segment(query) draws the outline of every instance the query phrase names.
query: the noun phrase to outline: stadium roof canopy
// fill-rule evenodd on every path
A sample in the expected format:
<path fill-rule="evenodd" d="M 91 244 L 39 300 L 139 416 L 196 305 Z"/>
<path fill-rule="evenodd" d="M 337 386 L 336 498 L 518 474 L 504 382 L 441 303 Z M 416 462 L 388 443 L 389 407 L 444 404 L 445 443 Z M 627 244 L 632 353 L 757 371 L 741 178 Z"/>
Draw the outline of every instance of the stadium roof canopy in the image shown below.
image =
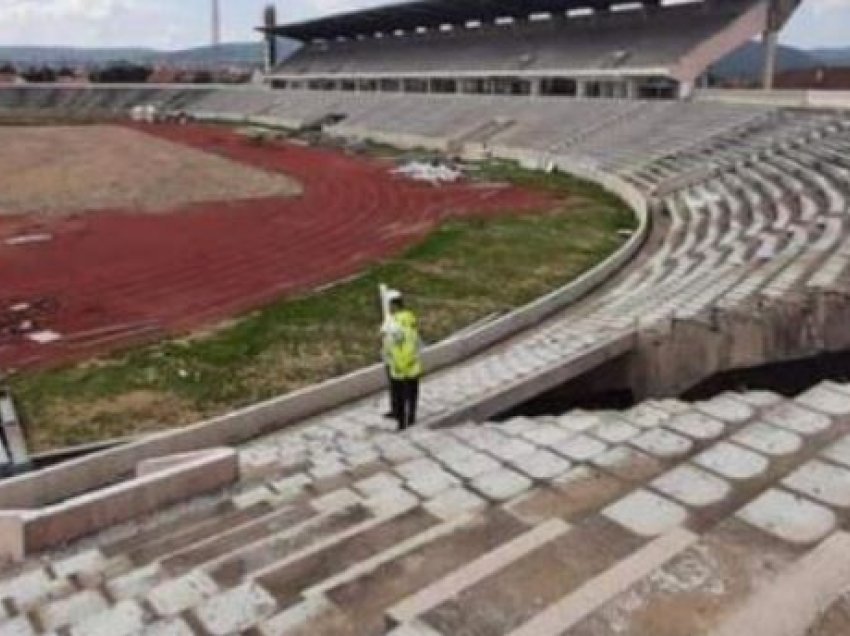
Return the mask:
<path fill-rule="evenodd" d="M 370 35 L 377 32 L 408 31 L 420 27 L 435 28 L 445 24 L 461 24 L 477 20 L 493 20 L 504 17 L 522 18 L 535 13 L 554 13 L 586 8 L 598 10 L 622 4 L 635 4 L 627 0 L 414 0 L 353 12 L 342 13 L 314 20 L 279 26 L 272 31 L 280 36 L 305 41 L 362 35 Z M 720 0 L 722 4 L 741 4 L 740 0 Z M 660 0 L 644 0 L 643 4 L 657 6 Z"/>

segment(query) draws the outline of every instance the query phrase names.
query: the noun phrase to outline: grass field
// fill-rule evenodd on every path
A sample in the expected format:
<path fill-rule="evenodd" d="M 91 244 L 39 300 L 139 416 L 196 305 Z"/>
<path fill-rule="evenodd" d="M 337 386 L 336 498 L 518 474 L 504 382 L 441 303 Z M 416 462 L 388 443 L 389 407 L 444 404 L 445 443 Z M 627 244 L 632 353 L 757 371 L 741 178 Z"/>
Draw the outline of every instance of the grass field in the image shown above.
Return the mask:
<path fill-rule="evenodd" d="M 424 338 L 431 343 L 483 318 L 515 308 L 571 280 L 610 255 L 625 240 L 619 230 L 633 229 L 635 221 L 628 207 L 598 188 L 566 176 L 527 172 L 505 162 L 482 165 L 480 178 L 504 180 L 556 193 L 556 207 L 529 215 L 506 215 L 487 220 L 461 220 L 445 223 L 422 243 L 397 258 L 375 266 L 357 278 L 303 297 L 285 299 L 239 320 L 192 337 L 141 348 L 73 367 L 13 377 L 12 386 L 27 418 L 31 446 L 41 450 L 173 427 L 293 390 L 377 361 L 379 314 L 375 292 L 380 281 L 405 291 L 412 307 L 420 314 Z"/>

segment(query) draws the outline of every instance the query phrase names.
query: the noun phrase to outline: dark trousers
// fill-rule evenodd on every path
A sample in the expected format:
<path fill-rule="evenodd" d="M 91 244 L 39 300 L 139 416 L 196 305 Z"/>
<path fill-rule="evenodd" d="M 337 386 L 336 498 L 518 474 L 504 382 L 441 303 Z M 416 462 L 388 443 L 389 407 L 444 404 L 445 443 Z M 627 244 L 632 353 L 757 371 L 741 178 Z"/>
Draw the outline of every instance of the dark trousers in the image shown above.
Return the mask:
<path fill-rule="evenodd" d="M 385 369 L 387 380 L 387 385 L 389 389 L 389 414 L 393 419 L 397 419 L 396 410 L 396 405 L 394 396 L 393 383 L 394 381 L 391 374 L 389 365 L 385 365 Z"/>
<path fill-rule="evenodd" d="M 419 379 L 398 380 L 394 379 L 391 382 L 392 411 L 399 425 L 399 430 L 403 430 L 413 425 L 416 421 L 419 392 Z"/>

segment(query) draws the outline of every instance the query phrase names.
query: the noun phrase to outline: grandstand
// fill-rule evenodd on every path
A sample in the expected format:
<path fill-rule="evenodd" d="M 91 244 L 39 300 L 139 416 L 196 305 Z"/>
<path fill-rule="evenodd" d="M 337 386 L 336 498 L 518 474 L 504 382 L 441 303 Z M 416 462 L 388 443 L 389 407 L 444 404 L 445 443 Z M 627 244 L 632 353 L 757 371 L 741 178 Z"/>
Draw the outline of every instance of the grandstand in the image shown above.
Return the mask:
<path fill-rule="evenodd" d="M 533 95 L 636 98 L 687 96 L 710 65 L 757 35 L 777 32 L 797 4 L 772 0 L 707 0 L 683 4 L 654 1 L 629 3 L 537 0 L 532 2 L 452 3 L 445 0 L 420 0 L 301 23 L 264 28 L 265 32 L 302 41 L 301 49 L 274 69 L 268 78 L 274 87 L 328 90 Z"/>
<path fill-rule="evenodd" d="M 545 21 L 431 33 L 441 24 L 480 18 L 483 4 L 504 12 L 511 4 L 428 1 L 279 28 L 308 42 L 302 52 L 277 67 L 271 79 L 287 89 L 17 87 L 0 89 L 0 113 L 118 116 L 140 101 L 153 100 L 198 118 L 321 130 L 328 135 L 434 148 L 467 157 L 514 159 L 532 168 L 557 169 L 597 182 L 626 200 L 640 221 L 639 228 L 619 252 L 575 283 L 427 349 L 421 427 L 396 435 L 382 418 L 384 371 L 378 366 L 180 430 L 149 437 L 42 471 L 0 482 L 0 550 L 20 563 L 0 573 L 0 634 L 294 634 L 428 636 L 471 634 L 526 636 L 729 636 L 745 634 L 835 636 L 850 633 L 850 538 L 845 528 L 850 496 L 850 385 L 826 380 L 794 396 L 742 388 L 696 402 L 676 397 L 716 373 L 850 349 L 850 113 L 846 110 L 806 110 L 715 102 L 368 90 L 380 67 L 404 80 L 414 71 L 472 73 L 499 63 L 512 79 L 550 70 L 513 67 L 521 47 L 493 50 L 494 31 L 542 46 L 555 25 Z M 640 8 L 636 14 L 584 16 L 566 29 L 599 28 L 608 48 L 620 24 L 640 20 L 650 34 L 658 11 L 663 56 L 635 44 L 634 67 L 592 69 L 600 78 L 658 63 L 668 81 L 693 82 L 700 72 L 677 75 L 676 64 L 711 39 L 725 40 L 737 25 L 765 15 L 767 4 L 719 0 L 695 6 Z M 586 390 L 629 389 L 639 402 L 635 407 L 500 419 L 504 412 L 569 381 Z M 429 33 L 340 41 L 335 36 L 360 32 L 378 16 L 391 16 L 405 31 L 428 26 Z M 712 17 L 674 39 L 675 22 L 693 14 Z M 365 90 L 290 90 L 319 81 L 325 89 L 351 82 Z M 435 41 L 470 52 L 452 58 Z M 552 13 L 569 3 L 537 3 Z M 386 44 L 391 60 L 374 53 Z"/>

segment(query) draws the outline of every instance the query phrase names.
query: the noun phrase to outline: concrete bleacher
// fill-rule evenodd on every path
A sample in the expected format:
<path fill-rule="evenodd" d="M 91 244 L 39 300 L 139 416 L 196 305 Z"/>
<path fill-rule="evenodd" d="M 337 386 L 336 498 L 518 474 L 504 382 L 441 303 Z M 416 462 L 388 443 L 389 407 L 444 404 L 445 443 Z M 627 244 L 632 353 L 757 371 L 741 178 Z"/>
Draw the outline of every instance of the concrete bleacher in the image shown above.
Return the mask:
<path fill-rule="evenodd" d="M 848 348 L 846 293 L 849 285 L 850 117 L 847 113 L 812 113 L 725 105 L 595 100 L 596 117 L 585 100 L 539 100 L 286 91 L 233 93 L 198 98 L 191 108 L 298 127 L 334 112 L 347 116 L 328 133 L 411 141 L 433 139 L 467 150 L 520 159 L 528 166 L 555 166 L 602 183 L 630 201 L 643 220 L 637 234 L 602 274 L 493 324 L 483 345 L 459 339 L 442 345 L 458 354 L 431 372 L 423 383 L 422 427 L 398 436 L 380 415 L 385 407 L 381 393 L 325 387 L 348 397 L 330 405 L 320 387 L 306 397 L 313 409 L 284 429 L 246 442 L 244 420 L 221 419 L 180 433 L 180 444 L 197 434 L 203 446 L 237 445 L 240 478 L 232 485 L 52 551 L 34 554 L 0 574 L 1 633 L 152 634 L 411 634 L 712 634 L 781 633 L 779 624 L 802 633 L 832 606 L 841 610 L 850 592 L 849 538 L 840 525 L 850 501 L 850 386 L 826 382 L 792 399 L 762 392 L 724 394 L 702 403 L 650 399 L 631 409 L 491 422 L 502 411 L 628 353 L 645 357 L 637 395 L 673 394 L 718 371 Z M 64 469 L 83 489 L 87 470 L 109 487 L 134 465 L 107 454 Z M 0 104 L 33 103 L 92 108 L 68 95 L 9 95 L 0 90 Z M 27 487 L 42 484 L 36 476 L 0 486 L 2 506 L 26 509 Z M 483 122 L 502 120 L 504 126 L 478 138 L 473 113 Z M 86 93 L 99 107 L 131 101 L 115 93 L 107 99 Z M 647 240 L 644 257 L 612 279 Z"/>
<path fill-rule="evenodd" d="M 187 110 L 199 114 L 204 114 L 210 117 L 234 115 L 241 116 L 259 115 L 273 107 L 276 102 L 276 97 L 274 92 L 249 89 L 213 90 L 207 95 L 195 100 Z"/>
<path fill-rule="evenodd" d="M 0 89 L 0 115 L 6 102 L 8 112 L 67 113 L 77 116 L 119 116 L 127 114 L 134 105 L 156 104 L 165 112 L 185 112 L 200 119 L 244 121 L 297 129 L 334 115 L 340 121 L 325 128 L 327 133 L 354 138 L 369 138 L 399 145 L 426 145 L 461 151 L 467 142 L 480 153 L 538 152 L 567 157 L 605 172 L 638 173 L 642 167 L 659 166 L 658 160 L 675 155 L 677 172 L 681 167 L 685 151 L 717 137 L 757 125 L 778 111 L 767 107 L 609 99 L 523 98 L 499 96 L 466 96 L 344 92 L 340 91 L 275 91 L 259 88 L 220 89 L 184 88 L 113 88 L 105 89 L 37 87 Z M 645 183 L 656 183 L 659 178 L 651 176 Z"/>
<path fill-rule="evenodd" d="M 134 107 L 153 105 L 165 110 L 180 110 L 195 102 L 204 98 L 215 91 L 203 86 L 111 85 L 66 85 L 44 84 L 0 88 L 0 115 L 25 116 L 44 116 L 62 118 L 125 118 Z"/>
<path fill-rule="evenodd" d="M 669 626 L 684 634 L 745 634 L 757 615 L 760 633 L 778 634 L 781 625 L 805 630 L 850 590 L 847 535 L 839 521 L 850 502 L 850 386 L 826 382 L 791 400 L 769 392 L 728 393 L 700 403 L 658 399 L 624 411 L 583 412 L 395 434 L 375 427 L 306 427 L 257 442 L 241 450 L 242 480 L 236 489 L 110 531 L 45 562 L 34 561 L 0 581 L 5 617 L 0 624 L 3 633 L 138 634 L 430 634 L 658 634 L 653 626 Z M 790 604 L 777 612 L 777 597 Z"/>

